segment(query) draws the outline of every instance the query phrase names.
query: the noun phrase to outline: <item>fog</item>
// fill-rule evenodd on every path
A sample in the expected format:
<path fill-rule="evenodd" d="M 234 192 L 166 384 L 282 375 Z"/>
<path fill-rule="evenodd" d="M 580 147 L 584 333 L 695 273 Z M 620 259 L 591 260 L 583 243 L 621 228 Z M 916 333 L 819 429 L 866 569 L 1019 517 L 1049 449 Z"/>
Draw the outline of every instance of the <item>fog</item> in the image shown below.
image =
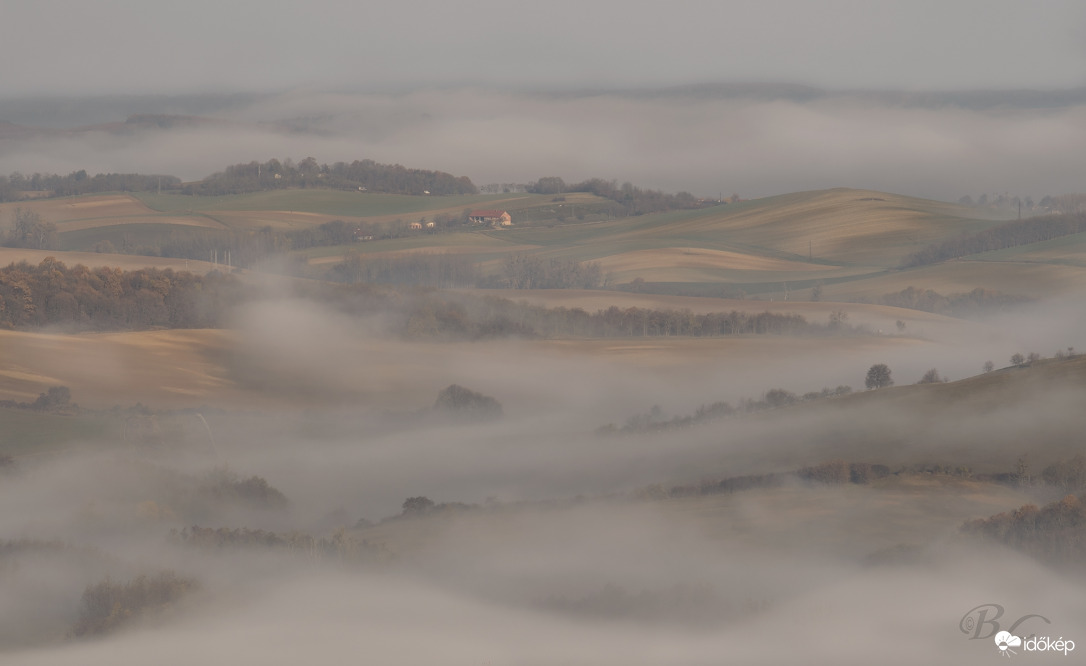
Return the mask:
<path fill-rule="evenodd" d="M 642 0 L 625 2 L 560 0 L 543 5 L 471 0 L 452 5 L 431 0 L 377 1 L 361 6 L 318 0 L 306 5 L 192 2 L 184 6 L 150 6 L 130 0 L 103 0 L 93 5 L 65 0 L 43 3 L 13 0 L 0 27 L 0 59 L 15 63 L 4 76 L 7 94 L 171 93 L 201 91 L 268 91 L 300 86 L 346 89 L 416 89 L 423 86 L 474 84 L 535 88 L 612 85 L 662 85 L 706 81 L 801 81 L 823 86 L 880 88 L 1053 87 L 1083 85 L 1083 7 L 1072 0 L 1049 0 L 1030 6 L 1011 0 L 962 0 L 954 3 L 890 0 L 874 4 L 850 0 L 692 1 L 673 8 Z"/>
<path fill-rule="evenodd" d="M 268 300 L 239 311 L 235 327 L 244 343 L 223 353 L 230 373 L 248 374 L 256 390 L 296 400 L 305 410 L 206 410 L 215 445 L 209 450 L 202 436 L 181 438 L 165 449 L 133 442 L 87 442 L 56 455 L 21 458 L 0 480 L 1 523 L 0 564 L 0 649 L 5 664 L 214 663 L 228 658 L 279 664 L 352 658 L 389 663 L 781 663 L 804 660 L 819 663 L 978 663 L 996 657 L 991 638 L 972 640 L 958 625 L 970 609 L 993 602 L 1006 608 L 1007 621 L 1035 612 L 1051 621 L 1028 626 L 1036 635 L 1077 639 L 1086 618 L 1081 570 L 1050 565 L 958 531 L 967 520 L 1059 498 L 1059 490 L 956 481 L 906 472 L 927 465 L 967 466 L 979 473 L 1008 473 L 1025 454 L 1036 471 L 1081 451 L 1083 387 L 1070 380 L 997 383 L 969 391 L 936 394 L 890 389 L 640 434 L 600 435 L 595 429 L 660 404 L 667 414 L 690 414 L 700 403 L 758 397 L 774 385 L 801 392 L 847 382 L 859 387 L 869 362 L 889 362 L 902 385 L 932 364 L 977 375 L 988 351 L 1007 355 L 1023 344 L 1081 344 L 1082 322 L 1045 307 L 982 326 L 991 336 L 971 349 L 952 337 L 878 341 L 865 351 L 782 340 L 774 358 L 666 363 L 663 357 L 558 356 L 541 342 L 407 343 L 387 340 L 380 317 L 355 320 L 297 300 Z M 166 569 L 200 585 L 166 610 L 147 614 L 100 639 L 74 636 L 83 590 L 107 577 L 123 582 Z M 879 485 L 824 485 L 789 476 L 771 487 L 663 498 L 658 491 L 744 475 L 788 472 L 836 459 L 881 464 L 904 474 Z M 339 544 L 332 548 L 187 543 L 170 532 L 193 526 L 310 534 Z M 500 399 L 505 415 L 497 421 L 466 421 L 427 409 L 439 389 L 453 380 Z M 287 498 L 284 506 L 213 490 L 228 477 L 260 476 Z M 388 379 L 404 397 L 396 408 L 375 409 L 365 396 Z M 416 514 L 400 510 L 405 498 L 422 496 L 455 504 Z M 1073 340 L 1031 336 L 1025 331 L 1058 327 Z M 414 364 L 397 354 L 423 354 Z"/>
<path fill-rule="evenodd" d="M 226 330 L 68 335 L 62 331 L 2 331 L 5 387 L 21 399 L 54 385 L 72 384 L 70 414 L 4 406 L 0 487 L 0 663 L 20 666 L 352 662 L 383 664 L 981 664 L 999 657 L 996 630 L 1086 643 L 1083 508 L 1066 494 L 1082 492 L 1086 357 L 1047 358 L 1086 345 L 1086 304 L 1072 286 L 1055 298 L 971 322 L 902 313 L 841 305 L 860 330 L 806 337 L 419 340 L 397 337 L 403 312 L 354 316 L 293 294 L 286 279 L 269 280 L 258 298 L 237 306 Z M 323 164 L 367 159 L 466 176 L 477 185 L 520 185 L 551 175 L 572 183 L 594 177 L 695 196 L 752 198 L 833 187 L 863 188 L 942 200 L 1080 193 L 1086 105 L 1083 4 L 1067 0 L 685 2 L 495 2 L 235 3 L 9 2 L 0 25 L 0 174 L 139 172 L 199 180 L 231 164 L 311 156 Z M 892 371 L 894 387 L 863 391 L 868 368 L 884 362 Z M 962 526 L 1008 512 L 990 533 Z M 931 368 L 955 382 L 913 386 Z M 1013 353 L 1047 357 L 1012 367 Z"/>
<path fill-rule="evenodd" d="M 595 176 L 673 192 L 684 190 L 705 198 L 738 194 L 744 198 L 844 186 L 947 200 L 984 193 L 1040 197 L 1079 190 L 1076 162 L 1084 147 L 1082 127 L 1086 114 L 1082 92 L 897 93 L 837 92 L 791 86 L 695 86 L 682 88 L 564 93 L 516 92 L 495 88 L 432 89 L 401 93 L 327 93 L 311 90 L 247 96 L 73 98 L 61 103 L 48 98 L 0 101 L 0 119 L 42 131 L 0 132 L 0 172 L 123 172 L 166 173 L 195 181 L 234 163 L 312 156 L 325 163 L 366 159 L 469 176 L 476 184 L 529 182 L 543 176 L 560 175 L 570 183 Z M 138 113 L 193 114 L 210 120 L 162 129 L 152 124 L 125 126 L 124 119 Z"/>

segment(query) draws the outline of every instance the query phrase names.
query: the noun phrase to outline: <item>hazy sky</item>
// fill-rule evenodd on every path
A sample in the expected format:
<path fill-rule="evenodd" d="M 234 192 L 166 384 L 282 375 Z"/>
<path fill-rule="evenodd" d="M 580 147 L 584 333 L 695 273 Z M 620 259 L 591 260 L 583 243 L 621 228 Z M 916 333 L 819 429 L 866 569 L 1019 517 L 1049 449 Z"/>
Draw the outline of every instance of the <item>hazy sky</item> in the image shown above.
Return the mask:
<path fill-rule="evenodd" d="M 0 30 L 1 96 L 259 90 L 306 87 L 360 90 L 470 84 L 520 87 L 651 86 L 710 81 L 764 81 L 800 83 L 833 88 L 863 87 L 905 89 L 1072 87 L 1086 85 L 1086 4 L 1075 0 L 1023 1 L 1015 0 L 805 0 L 682 2 L 611 1 L 514 3 L 486 1 L 268 2 L 190 0 L 186 2 L 6 0 Z"/>
<path fill-rule="evenodd" d="M 522 182 L 557 173 L 571 181 L 600 177 L 707 197 L 735 192 L 745 197 L 843 185 L 945 199 L 996 192 L 1041 196 L 1080 190 L 1079 166 L 1086 139 L 1086 3 L 1078 1 L 956 0 L 928 1 L 793 0 L 710 2 L 398 2 L 183 2 L 5 0 L 0 28 L 0 121 L 57 129 L 123 121 L 133 114 L 158 113 L 210 116 L 236 124 L 156 132 L 0 133 L 0 172 L 139 171 L 199 179 L 231 163 L 311 155 L 323 162 L 368 158 L 467 175 L 477 183 Z M 754 95 L 661 93 L 659 89 L 697 83 L 786 83 L 822 89 L 825 95 L 780 86 Z M 999 92 L 1022 90 L 1075 90 L 1063 95 Z M 940 95 L 897 95 L 908 91 L 945 91 Z"/>

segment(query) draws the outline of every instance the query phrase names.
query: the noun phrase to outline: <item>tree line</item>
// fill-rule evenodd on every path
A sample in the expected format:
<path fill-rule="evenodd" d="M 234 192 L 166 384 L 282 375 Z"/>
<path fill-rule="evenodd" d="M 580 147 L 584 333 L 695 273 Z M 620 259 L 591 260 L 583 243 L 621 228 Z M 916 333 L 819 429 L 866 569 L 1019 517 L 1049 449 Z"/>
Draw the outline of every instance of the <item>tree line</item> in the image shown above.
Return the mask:
<path fill-rule="evenodd" d="M 617 427 L 612 423 L 597 428 L 595 434 L 600 435 L 627 434 L 654 432 L 687 428 L 729 417 L 758 413 L 766 410 L 789 406 L 801 402 L 844 396 L 852 393 L 852 387 L 845 385 L 840 385 L 833 389 L 825 386 L 821 391 L 807 392 L 801 396 L 785 389 L 777 388 L 767 391 L 760 399 L 744 398 L 734 406 L 726 401 L 700 405 L 693 414 L 676 416 L 667 419 L 659 406 L 654 406 L 647 412 L 629 417 L 623 426 Z"/>
<path fill-rule="evenodd" d="M 366 283 L 377 284 L 421 286 L 444 288 L 474 286 L 479 279 L 477 267 L 468 256 L 448 253 L 411 253 L 400 255 L 383 254 L 364 257 L 356 251 L 350 250 L 343 261 L 331 267 L 322 278 L 330 281 L 351 284 Z"/>
<path fill-rule="evenodd" d="M 83 169 L 66 174 L 37 173 L 27 176 L 17 171 L 7 176 L 0 175 L 0 202 L 16 201 L 38 196 L 58 197 L 107 192 L 141 192 L 168 191 L 211 196 L 293 188 L 320 188 L 402 194 L 462 195 L 479 193 L 468 176 L 459 177 L 439 171 L 408 168 L 398 164 L 381 164 L 369 159 L 321 165 L 310 156 L 296 163 L 289 158 L 231 165 L 197 182 L 185 184 L 180 178 L 170 175 L 127 173 L 101 173 L 91 176 Z"/>
<path fill-rule="evenodd" d="M 593 178 L 568 186 L 561 177 L 545 177 L 527 185 L 528 192 L 560 196 L 565 193 L 580 192 L 590 193 L 616 202 L 622 207 L 622 211 L 629 215 L 637 215 L 683 209 L 694 209 L 704 206 L 693 195 L 685 191 L 674 194 L 670 194 L 655 190 L 638 188 L 627 181 L 620 186 L 613 180 L 609 181 L 599 178 Z"/>
<path fill-rule="evenodd" d="M 79 616 L 71 632 L 77 637 L 98 636 L 110 633 L 144 616 L 163 613 L 177 603 L 182 597 L 199 588 L 197 580 L 176 575 L 173 571 L 163 571 L 152 576 L 142 575 L 127 582 L 116 581 L 108 577 L 96 584 L 87 586 L 81 598 Z"/>
<path fill-rule="evenodd" d="M 221 326 L 225 312 L 242 298 L 243 286 L 235 277 L 214 272 L 204 276 L 169 270 L 146 269 L 130 271 L 104 267 L 91 269 L 81 265 L 71 268 L 49 256 L 36 266 L 23 262 L 0 269 L 0 328 L 36 328 L 53 325 L 79 330 L 119 330 L 161 327 L 178 328 L 201 328 Z"/>
<path fill-rule="evenodd" d="M 775 335 L 822 335 L 863 333 L 859 329 L 814 323 L 797 314 L 730 312 L 696 314 L 688 310 L 662 310 L 611 307 L 591 313 L 579 308 L 548 308 L 491 296 L 435 292 L 423 289 L 381 287 L 364 284 L 338 284 L 315 281 L 300 281 L 293 284 L 293 295 L 320 303 L 350 315 L 388 314 L 388 333 L 413 338 L 480 339 L 498 337 L 613 337 Z M 231 312 L 241 303 L 264 297 L 255 286 L 245 284 L 235 276 L 214 271 L 202 276 L 170 270 L 69 267 L 50 256 L 35 266 L 23 261 L 0 269 L 0 327 L 21 329 L 54 326 L 77 330 L 128 330 L 154 328 L 215 328 L 227 325 Z"/>
<path fill-rule="evenodd" d="M 961 532 L 985 537 L 1022 551 L 1046 561 L 1062 564 L 1081 565 L 1086 554 L 1086 509 L 1078 496 L 1069 493 L 1062 499 L 1048 504 L 1040 508 L 1032 504 L 1027 504 L 1012 512 L 1004 512 L 985 519 L 972 520 L 963 525 Z"/>
<path fill-rule="evenodd" d="M 990 229 L 961 236 L 928 246 L 907 256 L 903 262 L 902 267 L 907 268 L 931 264 L 978 253 L 1003 249 L 1040 242 L 1086 231 L 1086 213 L 1048 215 L 1009 222 Z"/>
<path fill-rule="evenodd" d="M 987 313 L 1002 311 L 1012 307 L 1032 302 L 1032 298 L 1024 296 L 1008 294 L 993 290 L 977 288 L 970 292 L 944 295 L 929 289 L 922 289 L 910 286 L 902 291 L 883 295 L 877 302 L 883 305 L 906 308 L 956 317 L 976 317 Z"/>
<path fill-rule="evenodd" d="M 603 286 L 604 278 L 602 268 L 598 262 L 580 262 L 553 258 L 547 259 L 525 254 L 508 255 L 503 262 L 500 274 L 480 283 L 480 287 L 502 287 L 516 289 L 595 289 Z"/>
<path fill-rule="evenodd" d="M 28 193 L 44 193 L 48 196 L 70 196 L 106 192 L 131 192 L 164 190 L 178 190 L 183 183 L 177 176 L 111 173 L 101 173 L 91 176 L 83 169 L 64 175 L 45 173 L 37 173 L 27 176 L 17 171 L 7 176 L 0 175 L 0 202 L 16 201 L 28 198 Z"/>
<path fill-rule="evenodd" d="M 335 163 L 331 165 L 318 163 L 313 157 L 307 157 L 296 164 L 289 158 L 282 161 L 274 158 L 263 163 L 255 161 L 232 165 L 198 182 L 184 185 L 181 189 L 182 193 L 212 196 L 292 188 L 321 188 L 412 195 L 456 195 L 477 194 L 478 190 L 469 178 L 454 176 L 445 172 L 410 168 L 397 164 L 381 164 L 369 159 Z"/>
<path fill-rule="evenodd" d="M 721 479 L 705 479 L 699 483 L 670 486 L 655 484 L 635 492 L 639 499 L 654 500 L 734 493 L 753 489 L 779 487 L 798 480 L 829 485 L 857 484 L 863 485 L 890 475 L 890 469 L 885 465 L 862 462 L 849 463 L 843 460 L 832 460 L 817 465 L 784 472 L 728 477 Z"/>

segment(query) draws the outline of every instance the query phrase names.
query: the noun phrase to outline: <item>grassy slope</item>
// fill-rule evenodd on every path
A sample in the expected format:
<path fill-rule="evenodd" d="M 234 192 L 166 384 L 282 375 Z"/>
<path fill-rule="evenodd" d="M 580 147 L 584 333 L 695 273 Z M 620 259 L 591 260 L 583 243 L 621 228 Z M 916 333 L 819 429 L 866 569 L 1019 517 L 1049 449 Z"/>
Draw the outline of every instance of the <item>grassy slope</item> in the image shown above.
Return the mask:
<path fill-rule="evenodd" d="M 545 258 L 599 261 L 617 284 L 639 277 L 649 282 L 700 284 L 727 282 L 742 284 L 749 293 L 773 292 L 785 282 L 795 282 L 801 288 L 820 280 L 828 282 L 881 273 L 894 268 L 905 254 L 937 239 L 989 227 L 999 220 L 977 219 L 978 211 L 954 205 L 874 192 L 842 189 L 791 194 L 712 208 L 572 224 L 466 232 L 474 240 L 450 241 L 460 234 L 428 236 L 358 244 L 357 250 L 370 254 L 414 248 L 479 245 L 480 234 L 507 246 L 475 255 L 489 273 L 499 269 L 501 252 L 531 252 Z M 312 257 L 341 255 L 342 249 L 311 251 Z"/>
<path fill-rule="evenodd" d="M 947 383 L 903 385 L 856 393 L 831 401 L 834 409 L 857 409 L 863 411 L 878 409 L 906 410 L 912 408 L 920 410 L 928 417 L 936 419 L 945 413 L 965 407 L 974 413 L 995 413 L 999 410 L 1068 391 L 1086 389 L 1086 355 L 1081 354 L 1071 359 L 1045 359 L 1020 367 L 1010 366 Z M 800 408 L 822 409 L 825 405 L 813 403 Z M 1069 441 L 1068 445 L 1077 447 L 1078 441 Z"/>
<path fill-rule="evenodd" d="M 684 246 L 737 251 L 804 262 L 809 259 L 831 265 L 853 264 L 883 267 L 896 266 L 903 255 L 936 239 L 993 226 L 996 220 L 975 219 L 976 209 L 889 194 L 845 189 L 790 194 L 694 211 L 683 211 L 583 225 L 577 228 L 515 229 L 506 232 L 519 242 L 551 246 L 584 248 L 581 254 L 603 256 L 621 251 Z"/>

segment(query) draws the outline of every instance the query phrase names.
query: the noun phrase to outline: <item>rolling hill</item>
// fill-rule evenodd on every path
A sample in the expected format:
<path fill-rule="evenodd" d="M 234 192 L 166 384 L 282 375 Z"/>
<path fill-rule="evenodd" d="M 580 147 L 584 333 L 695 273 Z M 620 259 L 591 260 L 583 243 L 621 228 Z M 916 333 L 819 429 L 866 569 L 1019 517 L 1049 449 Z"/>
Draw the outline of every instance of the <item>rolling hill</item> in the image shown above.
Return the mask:
<path fill-rule="evenodd" d="M 614 285 L 639 280 L 649 284 L 643 290 L 660 293 L 709 295 L 714 285 L 732 285 L 748 294 L 783 298 L 787 290 L 808 289 L 821 282 L 829 293 L 844 298 L 864 298 L 899 290 L 878 285 L 873 290 L 862 287 L 868 279 L 881 278 L 891 286 L 903 257 L 928 243 L 997 225 L 1003 221 L 990 211 L 875 192 L 841 189 L 794 194 L 701 209 L 565 224 L 519 224 L 510 229 L 427 235 L 359 244 L 353 248 L 367 256 L 409 251 L 467 253 L 487 275 L 499 273 L 505 256 L 522 253 L 550 259 L 598 262 Z M 953 281 L 918 272 L 902 278 L 918 280 L 924 288 L 969 290 L 986 284 L 983 280 L 969 281 L 967 276 Z M 306 252 L 312 263 L 329 263 L 342 256 L 342 248 L 316 248 Z M 830 292 L 830 285 L 847 285 Z"/>
<path fill-rule="evenodd" d="M 666 295 L 715 296 L 740 294 L 774 300 L 811 300 L 813 287 L 821 284 L 824 301 L 870 301 L 911 286 L 944 294 L 969 292 L 979 287 L 1036 299 L 1086 285 L 1086 243 L 1076 236 L 904 270 L 898 268 L 905 256 L 928 244 L 989 228 L 1004 222 L 996 211 L 870 191 L 838 189 L 783 195 L 740 203 L 630 217 L 609 217 L 606 200 L 584 192 L 564 195 L 513 194 L 435 197 L 320 190 L 282 190 L 218 197 L 141 193 L 31 200 L 0 205 L 0 221 L 18 207 L 31 209 L 58 226 L 61 261 L 82 263 L 184 267 L 184 261 L 122 259 L 113 257 L 63 256 L 63 252 L 97 249 L 153 247 L 178 233 L 221 232 L 248 234 L 264 229 L 286 231 L 311 228 L 339 218 L 351 224 L 401 224 L 482 206 L 510 210 L 515 227 L 501 230 L 461 227 L 440 233 L 413 232 L 349 245 L 314 247 L 301 252 L 318 274 L 340 261 L 349 249 L 365 258 L 394 258 L 409 254 L 455 253 L 475 265 L 481 276 L 500 276 L 506 257 L 529 254 L 544 260 L 597 261 L 613 287 L 637 282 L 639 292 Z M 20 255 L 5 253 L 3 260 L 13 260 Z"/>

